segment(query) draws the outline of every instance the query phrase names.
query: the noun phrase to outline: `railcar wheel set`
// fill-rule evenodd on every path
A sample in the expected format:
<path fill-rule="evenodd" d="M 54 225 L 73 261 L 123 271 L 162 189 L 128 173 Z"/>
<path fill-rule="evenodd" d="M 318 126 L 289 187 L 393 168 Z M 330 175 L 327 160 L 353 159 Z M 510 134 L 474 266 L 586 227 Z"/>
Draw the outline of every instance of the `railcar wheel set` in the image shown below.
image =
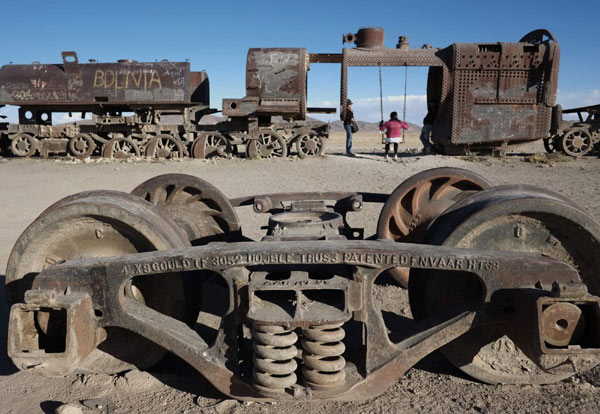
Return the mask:
<path fill-rule="evenodd" d="M 188 362 L 221 392 L 236 399 L 258 401 L 289 400 L 354 400 L 372 397 L 384 391 L 423 357 L 439 348 L 452 364 L 476 379 L 489 383 L 546 384 L 589 369 L 600 363 L 600 263 L 600 227 L 582 207 L 556 193 L 530 186 L 514 185 L 496 187 L 473 172 L 449 167 L 425 171 L 403 182 L 390 194 L 355 192 L 273 193 L 229 199 L 216 187 L 199 178 L 180 174 L 160 175 L 141 184 L 129 194 L 112 191 L 90 191 L 72 195 L 50 206 L 23 232 L 11 252 L 6 272 L 7 296 L 11 304 L 7 350 L 17 368 L 47 376 L 63 376 L 79 372 L 114 373 L 133 368 L 148 369 L 168 351 Z M 385 273 L 407 287 L 414 322 L 409 328 L 384 318 L 374 291 L 386 288 Z M 268 219 L 267 232 L 261 240 L 251 240 L 243 230 L 236 209 L 247 206 Z M 376 234 L 369 236 L 349 222 L 368 203 L 382 204 Z M 207 297 L 220 304 L 220 311 L 211 310 Z"/>

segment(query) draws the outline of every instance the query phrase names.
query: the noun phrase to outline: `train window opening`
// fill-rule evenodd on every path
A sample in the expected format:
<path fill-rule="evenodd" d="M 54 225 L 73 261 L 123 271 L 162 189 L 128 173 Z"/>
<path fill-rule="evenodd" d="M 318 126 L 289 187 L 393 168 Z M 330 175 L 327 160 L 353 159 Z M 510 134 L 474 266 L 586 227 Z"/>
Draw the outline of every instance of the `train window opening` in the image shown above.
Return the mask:
<path fill-rule="evenodd" d="M 381 66 L 381 92 L 379 80 L 379 67 L 348 67 L 348 98 L 354 101 L 353 109 L 357 120 L 376 122 L 382 120 L 382 111 L 384 121 L 388 120 L 391 112 L 397 112 L 399 119 L 404 119 L 408 122 L 420 125 L 427 112 L 427 89 L 429 67 L 409 67 L 406 75 L 404 66 L 393 67 Z M 435 94 L 439 95 L 439 91 L 432 91 L 435 100 Z M 441 91 L 441 69 L 440 72 L 440 87 Z M 405 75 L 406 77 L 406 92 L 405 89 Z"/>
<path fill-rule="evenodd" d="M 332 122 L 339 119 L 339 90 L 340 68 L 340 64 L 312 63 L 308 72 L 307 89 L 307 107 L 322 107 L 335 108 L 336 112 L 332 114 L 315 113 L 309 116 L 327 122 Z"/>

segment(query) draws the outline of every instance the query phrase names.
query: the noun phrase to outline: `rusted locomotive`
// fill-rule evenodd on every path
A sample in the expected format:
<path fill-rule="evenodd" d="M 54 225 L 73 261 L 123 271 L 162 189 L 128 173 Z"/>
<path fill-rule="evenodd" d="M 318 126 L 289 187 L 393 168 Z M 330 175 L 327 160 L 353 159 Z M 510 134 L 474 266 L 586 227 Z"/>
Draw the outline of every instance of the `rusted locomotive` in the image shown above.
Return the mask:
<path fill-rule="evenodd" d="M 217 111 L 209 108 L 208 76 L 203 72 L 191 72 L 189 63 L 139 63 L 127 60 L 109 64 L 93 63 L 80 64 L 74 52 L 63 52 L 63 63 L 58 65 L 8 65 L 0 68 L 0 105 L 19 105 L 19 125 L 4 124 L 2 134 L 10 139 L 10 151 L 19 156 L 68 152 L 77 157 L 87 157 L 98 147 L 105 157 L 144 156 L 166 158 L 190 155 L 199 158 L 235 154 L 244 148 L 248 157 L 285 157 L 294 146 L 300 157 L 322 154 L 328 137 L 328 124 L 318 121 L 307 121 L 307 112 L 333 113 L 333 108 L 307 108 L 307 74 L 310 63 L 333 63 L 341 65 L 340 108 L 343 119 L 348 93 L 348 68 L 355 66 L 428 66 L 427 99 L 432 121 L 432 142 L 439 151 L 447 153 L 462 153 L 484 148 L 499 148 L 502 153 L 508 144 L 551 138 L 560 128 L 560 112 L 555 104 L 560 54 L 559 44 L 548 30 L 536 30 L 526 35 L 518 43 L 456 43 L 443 49 L 426 45 L 420 49 L 411 49 L 406 37 L 402 36 L 395 49 L 385 47 L 383 29 L 366 28 L 344 36 L 344 41 L 357 44 L 355 48 L 345 48 L 339 54 L 311 54 L 302 48 L 249 49 L 246 67 L 246 95 L 242 99 L 223 99 L 222 112 L 228 119 L 215 125 L 200 125 L 201 117 Z M 52 125 L 52 112 L 93 112 L 93 123 L 89 125 L 76 124 Z M 179 115 L 183 122 L 176 124 L 162 123 L 166 115 Z"/>
<path fill-rule="evenodd" d="M 560 123 L 560 113 L 556 104 L 560 51 L 558 43 L 551 33 L 544 29 L 532 31 L 515 43 L 494 42 L 478 43 L 456 43 L 444 48 L 434 48 L 430 45 L 425 45 L 420 49 L 411 49 L 407 37 L 401 35 L 395 49 L 384 47 L 384 31 L 379 28 L 367 28 L 344 36 L 344 42 L 356 44 L 356 48 L 344 48 L 342 55 L 323 55 L 323 61 L 341 62 L 342 70 L 340 100 L 343 113 L 348 91 L 348 68 L 355 66 L 429 66 L 427 89 L 427 105 L 433 119 L 431 140 L 435 148 L 444 153 L 462 153 L 484 148 L 499 148 L 501 152 L 510 144 L 548 138 L 556 132 Z M 320 57 L 316 55 L 313 61 L 319 61 Z"/>
<path fill-rule="evenodd" d="M 96 151 L 108 158 L 143 156 L 154 158 L 180 158 L 189 154 L 199 159 L 236 153 L 239 146 L 245 146 L 250 157 L 285 157 L 293 144 L 301 157 L 322 154 L 328 134 L 328 124 L 318 121 L 306 121 L 306 87 L 308 64 L 306 49 L 274 49 L 249 49 L 247 63 L 247 97 L 239 100 L 226 100 L 224 113 L 229 119 L 216 125 L 200 125 L 201 117 L 218 111 L 209 107 L 209 83 L 207 73 L 191 71 L 189 62 L 168 62 L 142 63 L 131 60 L 121 60 L 116 63 L 79 63 L 76 52 L 62 52 L 63 64 L 6 65 L 0 68 L 0 105 L 15 105 L 19 107 L 19 124 L 4 124 L 1 133 L 10 141 L 9 148 L 14 155 L 28 157 L 38 153 L 45 157 L 52 153 L 69 154 L 78 158 L 88 157 Z M 52 124 L 52 114 L 58 112 L 77 112 L 93 114 L 91 123 Z M 283 122 L 272 122 L 272 116 L 283 117 Z M 173 116 L 181 122 L 172 122 Z"/>
<path fill-rule="evenodd" d="M 112 191 L 90 191 L 67 197 L 45 210 L 20 236 L 10 256 L 6 272 L 7 296 L 11 305 L 7 351 L 17 367 L 46 376 L 62 376 L 77 372 L 117 373 L 134 367 L 148 369 L 169 350 L 189 363 L 222 393 L 241 400 L 352 400 L 372 397 L 384 391 L 418 361 L 439 347 L 451 363 L 469 375 L 487 383 L 551 383 L 591 368 L 600 363 L 600 292 L 599 275 L 600 227 L 584 209 L 559 194 L 524 185 L 491 187 L 485 179 L 467 171 L 448 168 L 422 172 L 401 184 L 394 193 L 330 192 L 267 194 L 230 199 L 209 183 L 193 176 L 174 174 L 159 176 L 142 183 L 129 194 Z M 410 269 L 408 288 L 412 320 L 399 310 L 381 309 L 376 299 L 387 294 L 398 303 L 398 290 L 379 278 L 389 269 Z M 256 213 L 269 214 L 268 230 L 261 242 L 248 239 L 235 212 L 240 206 L 252 206 Z M 365 203 L 382 203 L 377 235 L 365 237 L 363 229 L 350 226 L 347 213 L 360 214 Z M 418 238 L 407 238 L 417 230 Z"/>

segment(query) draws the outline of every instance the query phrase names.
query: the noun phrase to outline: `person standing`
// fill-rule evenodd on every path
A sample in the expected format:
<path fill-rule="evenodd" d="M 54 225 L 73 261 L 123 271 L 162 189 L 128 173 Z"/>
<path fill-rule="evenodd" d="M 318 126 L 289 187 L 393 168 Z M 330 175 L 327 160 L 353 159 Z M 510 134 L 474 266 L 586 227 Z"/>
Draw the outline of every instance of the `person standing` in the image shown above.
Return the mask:
<path fill-rule="evenodd" d="M 383 121 L 380 122 L 379 127 L 381 131 L 386 131 L 385 150 L 385 159 L 388 160 L 389 159 L 389 155 L 390 144 L 393 144 L 394 148 L 394 160 L 396 160 L 398 151 L 399 143 L 403 142 L 402 134 L 402 130 L 408 130 L 408 125 L 405 121 L 400 121 L 396 111 L 390 113 L 390 120 L 384 123 Z"/>
<path fill-rule="evenodd" d="M 431 147 L 430 136 L 432 131 L 433 125 L 437 112 L 437 106 L 435 102 L 429 100 L 428 105 L 428 112 L 423 121 L 423 126 L 421 130 L 420 139 L 422 143 L 423 147 L 423 153 L 430 153 L 432 148 Z"/>
<path fill-rule="evenodd" d="M 343 121 L 344 128 L 346 133 L 346 154 L 351 157 L 355 157 L 352 146 L 352 141 L 353 137 L 352 126 L 355 122 L 354 116 L 354 112 L 352 110 L 352 101 L 348 98 L 346 105 L 345 117 Z"/>

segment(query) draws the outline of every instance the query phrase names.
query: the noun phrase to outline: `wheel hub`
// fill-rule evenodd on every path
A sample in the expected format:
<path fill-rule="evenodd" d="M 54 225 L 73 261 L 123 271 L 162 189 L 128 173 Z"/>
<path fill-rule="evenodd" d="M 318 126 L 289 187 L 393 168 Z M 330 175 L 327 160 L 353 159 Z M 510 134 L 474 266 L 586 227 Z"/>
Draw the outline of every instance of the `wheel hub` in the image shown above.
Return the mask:
<path fill-rule="evenodd" d="M 171 156 L 172 154 L 170 150 L 166 148 L 161 148 L 157 150 L 156 155 L 159 158 L 167 158 Z"/>
<path fill-rule="evenodd" d="M 273 149 L 268 145 L 261 145 L 260 148 L 260 153 L 262 157 L 268 157 L 272 155 L 273 151 Z"/>
<path fill-rule="evenodd" d="M 19 139 L 19 140 L 16 145 L 17 149 L 24 152 L 28 151 L 29 147 L 29 143 L 24 139 Z"/>
<path fill-rule="evenodd" d="M 76 150 L 80 151 L 81 152 L 85 151 L 87 148 L 86 142 L 85 141 L 80 139 L 76 141 L 75 146 Z"/>
<path fill-rule="evenodd" d="M 306 150 L 310 151 L 314 151 L 316 148 L 317 147 L 315 141 L 311 139 L 309 139 L 305 142 L 305 146 Z"/>

